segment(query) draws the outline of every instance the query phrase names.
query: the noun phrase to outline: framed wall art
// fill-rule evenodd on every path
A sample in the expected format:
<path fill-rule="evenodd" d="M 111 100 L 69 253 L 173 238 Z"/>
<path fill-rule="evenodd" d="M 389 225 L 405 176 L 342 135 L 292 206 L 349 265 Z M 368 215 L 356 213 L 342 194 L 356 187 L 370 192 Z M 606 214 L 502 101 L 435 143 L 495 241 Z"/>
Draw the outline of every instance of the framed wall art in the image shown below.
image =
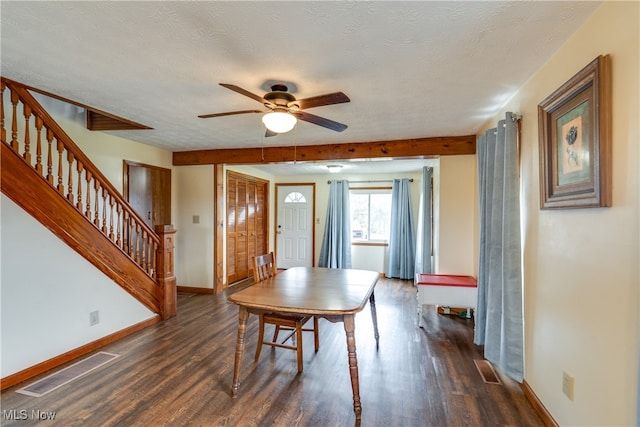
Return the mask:
<path fill-rule="evenodd" d="M 540 209 L 551 209 L 597 207 L 611 206 L 611 152 L 610 129 L 611 116 L 609 55 L 598 57 L 555 91 L 538 105 L 539 146 L 540 154 Z"/>

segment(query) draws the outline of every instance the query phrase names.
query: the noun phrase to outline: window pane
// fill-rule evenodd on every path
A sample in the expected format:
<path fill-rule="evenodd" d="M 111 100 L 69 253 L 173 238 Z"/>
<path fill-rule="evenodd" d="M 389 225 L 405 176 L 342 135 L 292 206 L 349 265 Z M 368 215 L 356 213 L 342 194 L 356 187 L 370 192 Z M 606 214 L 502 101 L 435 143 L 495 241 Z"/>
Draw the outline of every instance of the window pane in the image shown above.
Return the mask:
<path fill-rule="evenodd" d="M 350 196 L 351 223 L 352 237 L 355 240 L 360 240 L 367 239 L 368 232 L 369 214 L 368 210 L 369 200 L 369 194 L 351 194 Z"/>
<path fill-rule="evenodd" d="M 369 240 L 388 240 L 390 232 L 391 195 L 392 194 L 371 194 L 370 197 L 370 233 Z"/>
<path fill-rule="evenodd" d="M 390 190 L 379 190 L 355 189 L 350 192 L 351 225 L 353 241 L 388 241 L 389 237 L 390 223 L 391 199 L 391 194 Z"/>

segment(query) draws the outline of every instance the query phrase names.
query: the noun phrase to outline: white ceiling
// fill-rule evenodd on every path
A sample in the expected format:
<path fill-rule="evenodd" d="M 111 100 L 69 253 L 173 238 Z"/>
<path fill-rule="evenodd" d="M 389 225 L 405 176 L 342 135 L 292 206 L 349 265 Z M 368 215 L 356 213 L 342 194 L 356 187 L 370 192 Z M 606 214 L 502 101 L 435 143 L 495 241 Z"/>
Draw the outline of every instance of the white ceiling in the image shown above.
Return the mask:
<path fill-rule="evenodd" d="M 106 1 L 68 2 L 1 1 L 1 75 L 155 129 L 109 132 L 118 136 L 174 151 L 204 149 L 327 144 L 475 134 L 598 7 L 600 2 L 525 1 L 321 2 L 298 1 L 280 2 L 208 1 L 188 2 L 152 1 L 130 2 Z M 265 139 L 259 113 L 200 119 L 196 115 L 261 108 L 258 102 L 217 85 L 231 83 L 262 96 L 273 82 L 287 82 L 298 99 L 340 91 L 350 96 L 350 103 L 314 108 L 308 112 L 349 125 L 342 134 L 301 121 L 291 133 Z"/>

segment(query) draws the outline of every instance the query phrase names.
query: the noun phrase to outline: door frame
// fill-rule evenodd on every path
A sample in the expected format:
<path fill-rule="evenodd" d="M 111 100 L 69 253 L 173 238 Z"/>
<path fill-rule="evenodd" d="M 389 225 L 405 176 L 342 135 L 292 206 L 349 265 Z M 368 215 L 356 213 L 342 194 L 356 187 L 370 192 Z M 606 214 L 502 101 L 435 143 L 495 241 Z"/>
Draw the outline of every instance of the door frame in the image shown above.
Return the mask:
<path fill-rule="evenodd" d="M 316 182 L 306 182 L 300 183 L 295 182 L 291 183 L 275 183 L 275 192 L 274 221 L 278 221 L 279 198 L 280 194 L 279 193 L 280 187 L 307 186 L 312 188 L 312 213 L 311 254 L 312 267 L 315 267 L 315 263 L 316 229 L 316 225 L 317 221 L 316 216 Z M 277 253 L 277 226 L 274 226 L 273 243 L 274 241 L 274 253 Z"/>

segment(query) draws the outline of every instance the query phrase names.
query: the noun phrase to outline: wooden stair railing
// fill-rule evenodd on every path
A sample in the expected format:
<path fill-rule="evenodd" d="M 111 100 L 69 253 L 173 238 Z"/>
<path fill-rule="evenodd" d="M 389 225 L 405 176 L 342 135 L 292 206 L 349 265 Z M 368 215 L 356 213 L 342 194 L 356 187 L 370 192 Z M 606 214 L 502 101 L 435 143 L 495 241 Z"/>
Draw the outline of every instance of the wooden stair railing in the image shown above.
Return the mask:
<path fill-rule="evenodd" d="M 176 290 L 173 264 L 174 230 L 171 225 L 159 226 L 152 230 L 99 170 L 37 101 L 25 87 L 16 82 L 1 77 L 0 84 L 0 122 L 2 146 L 2 165 L 1 182 L 2 192 L 46 226 L 151 310 L 165 319 L 176 315 Z M 5 123 L 5 110 L 10 117 L 9 139 Z M 4 101 L 9 103 L 7 112 Z"/>

